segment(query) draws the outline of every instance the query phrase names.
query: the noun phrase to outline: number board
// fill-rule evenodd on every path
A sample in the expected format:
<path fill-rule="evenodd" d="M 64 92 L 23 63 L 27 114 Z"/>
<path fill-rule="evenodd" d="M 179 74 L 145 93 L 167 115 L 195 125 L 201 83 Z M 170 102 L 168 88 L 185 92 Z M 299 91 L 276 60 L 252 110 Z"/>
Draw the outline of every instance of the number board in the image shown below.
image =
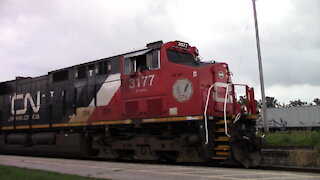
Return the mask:
<path fill-rule="evenodd" d="M 178 40 L 177 45 L 182 48 L 186 48 L 186 50 L 189 46 L 189 44 L 188 43 L 180 42 Z"/>

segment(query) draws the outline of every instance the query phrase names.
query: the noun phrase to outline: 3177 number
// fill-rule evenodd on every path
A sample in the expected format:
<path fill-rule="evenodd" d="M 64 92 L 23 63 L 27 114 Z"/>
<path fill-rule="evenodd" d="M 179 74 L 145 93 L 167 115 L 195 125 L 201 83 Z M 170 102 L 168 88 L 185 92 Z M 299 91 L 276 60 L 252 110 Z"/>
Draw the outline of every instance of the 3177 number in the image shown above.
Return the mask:
<path fill-rule="evenodd" d="M 133 78 L 129 79 L 130 85 L 128 86 L 132 89 L 135 88 L 139 88 L 149 86 L 151 87 L 153 84 L 153 82 L 155 75 L 148 75 L 146 76 L 141 76 L 141 78 L 139 77 L 135 79 Z"/>

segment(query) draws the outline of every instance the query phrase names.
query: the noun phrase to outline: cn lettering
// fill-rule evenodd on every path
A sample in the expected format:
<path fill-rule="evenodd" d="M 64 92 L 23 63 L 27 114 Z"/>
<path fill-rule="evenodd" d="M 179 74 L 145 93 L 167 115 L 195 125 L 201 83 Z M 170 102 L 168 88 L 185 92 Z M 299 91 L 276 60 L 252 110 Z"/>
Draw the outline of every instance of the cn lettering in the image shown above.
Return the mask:
<path fill-rule="evenodd" d="M 16 92 L 12 98 L 11 103 L 11 111 L 12 115 L 22 115 L 26 113 L 28 108 L 28 101 L 34 113 L 38 113 L 40 109 L 40 91 L 38 91 L 37 94 L 36 101 L 36 105 L 30 93 L 22 94 L 16 94 Z M 24 100 L 24 107 L 21 109 L 15 110 L 15 102 L 19 100 Z"/>

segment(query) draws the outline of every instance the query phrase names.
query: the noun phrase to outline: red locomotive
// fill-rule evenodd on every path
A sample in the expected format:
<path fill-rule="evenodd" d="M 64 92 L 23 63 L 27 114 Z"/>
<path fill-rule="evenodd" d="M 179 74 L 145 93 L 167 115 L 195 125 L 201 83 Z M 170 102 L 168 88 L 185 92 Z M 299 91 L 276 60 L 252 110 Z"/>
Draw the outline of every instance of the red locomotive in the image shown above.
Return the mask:
<path fill-rule="evenodd" d="M 168 160 L 182 162 L 218 162 L 229 159 L 237 161 L 248 167 L 258 166 L 261 158 L 259 144 L 260 139 L 255 136 L 256 129 L 255 124 L 257 117 L 253 89 L 246 86 L 246 111 L 241 110 L 240 105 L 237 101 L 229 69 L 227 63 L 207 62 L 201 62 L 198 57 L 199 53 L 196 47 L 191 46 L 187 43 L 176 41 L 165 43 L 160 42 L 148 43 L 145 49 L 66 68 L 50 72 L 44 76 L 33 78 L 20 78 L 15 80 L 0 83 L 0 151 L 5 153 L 53 155 L 66 155 L 88 157 L 98 157 L 110 159 L 163 160 Z"/>

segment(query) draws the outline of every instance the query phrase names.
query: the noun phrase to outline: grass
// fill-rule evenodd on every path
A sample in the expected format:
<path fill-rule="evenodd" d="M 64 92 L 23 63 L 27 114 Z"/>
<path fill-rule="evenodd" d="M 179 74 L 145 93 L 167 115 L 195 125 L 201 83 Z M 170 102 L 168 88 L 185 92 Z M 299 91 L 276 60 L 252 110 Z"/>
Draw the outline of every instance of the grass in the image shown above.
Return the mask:
<path fill-rule="evenodd" d="M 320 167 L 320 153 L 314 150 L 296 149 L 291 152 L 290 153 L 288 159 L 289 157 L 289 162 L 293 165 L 299 167 Z"/>
<path fill-rule="evenodd" d="M 0 166 L 0 179 L 3 180 L 33 180 L 37 179 L 46 180 L 92 180 L 99 180 L 95 178 L 77 176 L 73 175 L 62 174 L 38 170 L 34 170 L 22 168 L 13 167 L 5 166 Z"/>
<path fill-rule="evenodd" d="M 270 133 L 266 135 L 265 140 L 267 146 L 312 146 L 317 149 L 318 147 L 320 151 L 320 131 L 295 131 L 289 132 L 291 131 L 287 132 L 282 132 Z"/>
<path fill-rule="evenodd" d="M 294 149 L 291 153 L 290 151 L 289 157 L 288 157 L 291 164 L 292 165 L 300 167 L 320 167 L 320 131 L 291 131 L 287 132 L 279 132 L 266 134 L 265 141 L 267 147 L 278 146 L 300 146 L 313 147 L 313 149 Z"/>

